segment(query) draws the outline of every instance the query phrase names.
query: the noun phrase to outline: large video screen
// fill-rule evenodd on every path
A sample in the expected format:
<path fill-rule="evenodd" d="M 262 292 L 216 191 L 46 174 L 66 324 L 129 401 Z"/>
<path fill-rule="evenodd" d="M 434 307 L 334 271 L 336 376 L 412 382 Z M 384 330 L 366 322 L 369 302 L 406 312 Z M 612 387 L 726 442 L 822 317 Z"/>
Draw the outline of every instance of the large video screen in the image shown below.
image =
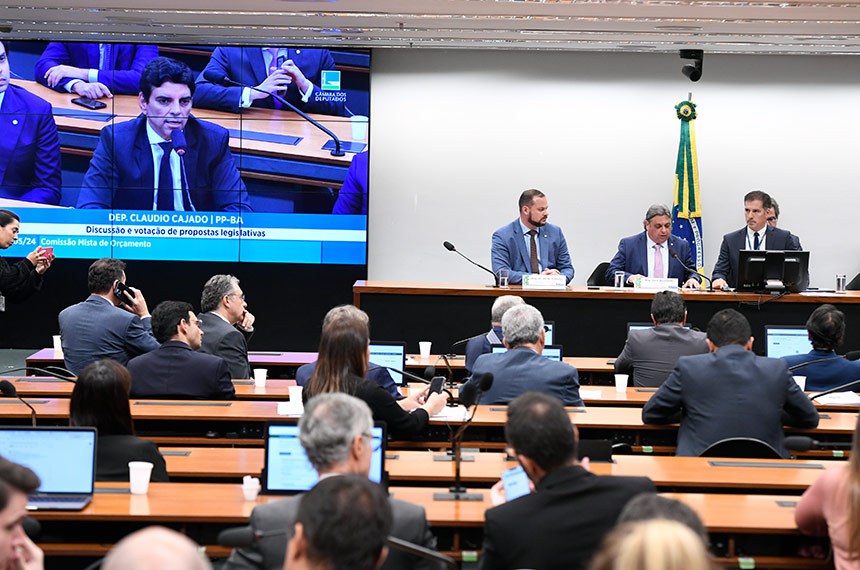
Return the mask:
<path fill-rule="evenodd" d="M 37 246 L 52 247 L 57 258 L 151 260 L 222 261 L 366 265 L 370 51 L 285 47 L 232 47 L 17 41 L 3 44 L 0 60 L 0 207 L 15 211 L 21 218 L 21 238 L 5 255 L 24 256 Z"/>

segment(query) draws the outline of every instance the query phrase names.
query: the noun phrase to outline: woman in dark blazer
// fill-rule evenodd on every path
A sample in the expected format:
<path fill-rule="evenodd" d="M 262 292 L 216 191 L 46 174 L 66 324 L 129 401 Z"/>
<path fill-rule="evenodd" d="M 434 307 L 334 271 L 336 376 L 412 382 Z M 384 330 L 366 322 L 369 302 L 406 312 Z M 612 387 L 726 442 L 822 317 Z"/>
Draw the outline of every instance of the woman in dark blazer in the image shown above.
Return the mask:
<path fill-rule="evenodd" d="M 8 264 L 4 259 L 0 258 L 0 295 L 7 297 L 12 301 L 23 301 L 41 287 L 43 274 L 50 266 L 52 258 L 48 251 L 41 247 L 37 247 L 23 259 L 12 265 Z M 0 250 L 8 249 L 17 241 L 20 224 L 20 220 L 17 214 L 9 210 L 0 209 Z"/>
<path fill-rule="evenodd" d="M 96 481 L 129 481 L 128 462 L 133 461 L 145 461 L 153 464 L 151 482 L 168 482 L 165 462 L 157 447 L 153 442 L 136 437 L 130 412 L 129 395 L 131 376 L 126 368 L 115 360 L 105 359 L 91 363 L 83 369 L 72 392 L 70 404 L 70 426 L 93 427 L 98 429 Z"/>

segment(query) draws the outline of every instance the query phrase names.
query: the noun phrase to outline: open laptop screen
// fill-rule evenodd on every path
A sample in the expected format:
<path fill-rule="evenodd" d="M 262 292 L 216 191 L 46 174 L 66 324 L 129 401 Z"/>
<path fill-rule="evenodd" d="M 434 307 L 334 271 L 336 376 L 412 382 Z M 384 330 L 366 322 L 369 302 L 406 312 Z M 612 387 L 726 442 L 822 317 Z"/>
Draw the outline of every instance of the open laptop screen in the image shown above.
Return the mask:
<path fill-rule="evenodd" d="M 370 362 L 379 366 L 394 368 L 400 370 L 405 370 L 405 365 L 406 353 L 405 342 L 379 342 L 370 342 Z M 403 375 L 393 371 L 394 370 L 388 370 L 395 384 L 400 385 L 403 383 Z"/>
<path fill-rule="evenodd" d="M 768 325 L 765 328 L 766 346 L 766 357 L 779 358 L 786 356 L 800 354 L 806 354 L 813 349 L 808 336 L 808 332 L 805 326 L 780 326 Z"/>
<path fill-rule="evenodd" d="M 560 345 L 545 345 L 542 354 L 545 357 L 555 361 L 562 361 L 563 347 Z M 502 345 L 492 345 L 492 353 L 495 354 L 505 353 L 508 349 Z"/>
<path fill-rule="evenodd" d="M 545 345 L 552 345 L 554 337 L 555 329 L 555 325 L 554 321 L 545 321 L 544 326 L 545 324 Z"/>
<path fill-rule="evenodd" d="M 39 476 L 41 483 L 37 493 L 42 494 L 92 494 L 94 489 L 96 446 L 96 429 L 89 428 L 53 427 L 49 428 L 31 427 L 0 427 L 0 455 L 11 461 L 28 467 Z"/>

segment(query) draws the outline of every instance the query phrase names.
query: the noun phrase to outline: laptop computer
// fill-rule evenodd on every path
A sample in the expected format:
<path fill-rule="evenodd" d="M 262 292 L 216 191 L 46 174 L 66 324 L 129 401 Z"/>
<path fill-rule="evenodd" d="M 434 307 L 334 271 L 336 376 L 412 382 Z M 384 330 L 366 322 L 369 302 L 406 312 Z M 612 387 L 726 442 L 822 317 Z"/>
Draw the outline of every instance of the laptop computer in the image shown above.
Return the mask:
<path fill-rule="evenodd" d="M 812 350 L 812 346 L 808 336 L 808 332 L 805 326 L 799 325 L 795 326 L 789 325 L 765 325 L 766 352 L 766 357 L 779 358 L 786 356 L 800 354 L 806 354 Z"/>
<path fill-rule="evenodd" d="M 562 345 L 545 345 L 542 354 L 542 356 L 555 361 L 562 361 L 563 349 Z M 502 345 L 492 345 L 492 354 L 506 353 L 508 349 Z"/>
<path fill-rule="evenodd" d="M 405 370 L 406 356 L 406 342 L 399 342 L 370 341 L 370 356 L 369 361 L 373 364 L 384 367 L 389 367 L 401 370 Z M 393 371 L 394 370 L 388 370 L 395 384 L 400 385 L 403 383 L 403 375 Z"/>
<path fill-rule="evenodd" d="M 553 341 L 555 334 L 555 321 L 545 321 L 544 326 L 545 324 L 545 345 L 553 345 Z"/>
<path fill-rule="evenodd" d="M 296 422 L 272 422 L 266 425 L 262 492 L 270 494 L 294 494 L 307 491 L 315 485 L 319 478 L 317 473 L 308 459 L 299 439 L 299 428 Z M 372 454 L 369 479 L 377 483 L 382 483 L 384 478 L 384 466 L 386 446 L 385 424 L 377 421 L 372 429 Z"/>
<path fill-rule="evenodd" d="M 40 488 L 29 497 L 27 510 L 82 510 L 92 499 L 94 490 L 97 440 L 96 428 L 60 427 L 15 427 L 1 426 L 0 431 L 0 455 L 13 462 L 26 466 L 35 472 L 41 480 Z"/>

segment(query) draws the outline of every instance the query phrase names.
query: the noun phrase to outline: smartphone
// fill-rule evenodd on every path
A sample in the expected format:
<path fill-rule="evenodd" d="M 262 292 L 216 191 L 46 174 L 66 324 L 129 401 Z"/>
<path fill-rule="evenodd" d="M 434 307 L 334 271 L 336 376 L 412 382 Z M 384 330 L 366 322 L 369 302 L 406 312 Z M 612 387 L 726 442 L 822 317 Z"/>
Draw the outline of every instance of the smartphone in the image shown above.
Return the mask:
<path fill-rule="evenodd" d="M 445 379 L 445 378 L 440 376 L 432 379 L 430 383 L 430 393 L 433 394 L 441 393 Z"/>
<path fill-rule="evenodd" d="M 103 102 L 87 97 L 79 97 L 71 100 L 71 102 L 84 107 L 88 109 L 95 110 L 102 109 L 108 106 Z"/>
<path fill-rule="evenodd" d="M 504 486 L 506 501 L 511 501 L 517 498 L 530 493 L 529 480 L 525 472 L 521 466 L 516 466 L 502 472 L 502 481 Z"/>
<path fill-rule="evenodd" d="M 52 247 L 44 247 L 43 250 L 45 252 L 46 258 L 50 261 L 52 261 L 55 257 L 54 252 L 54 248 Z"/>
<path fill-rule="evenodd" d="M 125 284 L 121 282 L 117 281 L 114 290 L 114 294 L 120 302 L 126 305 L 130 305 L 134 297 L 136 296 L 133 290 L 132 290 Z"/>

